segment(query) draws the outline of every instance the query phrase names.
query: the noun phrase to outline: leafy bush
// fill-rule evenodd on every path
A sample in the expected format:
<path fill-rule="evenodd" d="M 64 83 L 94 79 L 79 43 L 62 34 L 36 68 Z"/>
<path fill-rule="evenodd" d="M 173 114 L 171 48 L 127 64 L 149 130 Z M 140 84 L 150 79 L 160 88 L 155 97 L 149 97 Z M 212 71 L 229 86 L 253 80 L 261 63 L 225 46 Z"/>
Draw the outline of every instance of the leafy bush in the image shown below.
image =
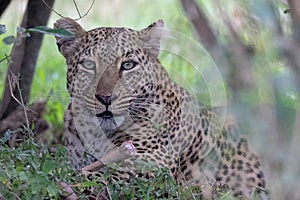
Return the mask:
<path fill-rule="evenodd" d="M 108 195 L 110 199 L 131 199 L 135 198 L 142 199 L 172 199 L 181 197 L 181 199 L 190 199 L 192 195 L 191 191 L 184 189 L 176 184 L 175 180 L 170 176 L 168 168 L 156 168 L 152 163 L 137 163 L 140 167 L 142 172 L 149 172 L 141 177 L 129 179 L 129 182 L 114 182 L 110 180 L 111 174 L 114 170 L 113 166 L 102 176 L 91 176 L 87 177 L 70 168 L 67 162 L 67 150 L 64 146 L 56 145 L 54 152 L 50 152 L 48 147 L 42 144 L 35 142 L 32 131 L 25 128 L 12 131 L 8 130 L 0 141 L 0 197 L 8 200 L 13 199 L 61 199 L 67 195 L 60 183 L 63 182 L 70 186 L 79 199 L 88 199 L 87 192 L 92 186 L 94 193 L 102 194 L 103 190 L 108 190 Z M 12 148 L 7 144 L 13 135 L 22 136 L 22 142 Z M 106 186 L 103 185 L 102 182 L 110 183 Z"/>
<path fill-rule="evenodd" d="M 22 130 L 12 131 L 8 130 L 5 134 L 0 143 L 0 194 L 2 194 L 5 199 L 33 199 L 50 198 L 57 199 L 63 192 L 61 188 L 57 183 L 66 180 L 70 174 L 70 170 L 68 167 L 66 159 L 66 149 L 62 146 L 58 145 L 55 153 L 50 153 L 48 149 L 43 145 L 35 144 L 33 137 L 29 136 L 33 133 L 29 130 Z M 21 134 L 27 138 L 16 147 L 11 148 L 5 143 L 8 138 L 15 134 Z"/>

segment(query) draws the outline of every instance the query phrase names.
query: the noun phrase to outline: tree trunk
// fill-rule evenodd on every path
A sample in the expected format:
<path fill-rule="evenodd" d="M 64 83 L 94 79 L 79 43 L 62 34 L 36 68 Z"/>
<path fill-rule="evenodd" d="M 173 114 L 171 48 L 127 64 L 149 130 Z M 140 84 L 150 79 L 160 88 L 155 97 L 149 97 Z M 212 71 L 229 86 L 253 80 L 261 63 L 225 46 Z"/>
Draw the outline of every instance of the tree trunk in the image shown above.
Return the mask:
<path fill-rule="evenodd" d="M 8 81 L 8 77 L 12 74 L 19 76 L 19 83 L 21 91 L 20 93 L 16 87 L 12 87 L 14 96 L 18 99 L 22 96 L 24 104 L 28 102 L 30 95 L 30 91 L 33 77 L 37 60 L 43 37 L 43 34 L 36 33 L 32 33 L 29 38 L 25 38 L 21 45 L 14 47 L 12 54 L 12 61 L 9 65 L 7 73 L 4 95 L 1 103 L 0 112 L 0 120 L 6 117 L 20 105 L 11 97 L 10 86 Z M 24 14 L 22 23 L 22 27 L 26 28 L 31 28 L 37 26 L 46 26 L 51 12 L 51 9 L 46 6 L 43 1 L 29 0 L 27 6 L 26 10 Z M 53 6 L 54 0 L 48 0 L 47 2 L 48 6 Z"/>

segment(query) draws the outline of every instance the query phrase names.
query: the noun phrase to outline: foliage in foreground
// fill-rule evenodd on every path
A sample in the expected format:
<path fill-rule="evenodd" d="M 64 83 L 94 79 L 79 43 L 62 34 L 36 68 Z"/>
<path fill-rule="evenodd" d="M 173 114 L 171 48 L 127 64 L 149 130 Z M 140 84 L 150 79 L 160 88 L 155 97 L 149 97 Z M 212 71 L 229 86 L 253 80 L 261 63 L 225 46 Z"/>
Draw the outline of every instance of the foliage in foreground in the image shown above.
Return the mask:
<path fill-rule="evenodd" d="M 13 132 L 8 130 L 0 142 L 0 194 L 6 199 L 31 199 L 52 198 L 57 199 L 63 192 L 58 183 L 58 182 L 66 180 L 71 172 L 66 164 L 66 149 L 61 146 L 57 146 L 57 151 L 51 155 L 45 146 L 35 143 L 33 137 L 28 137 L 21 143 L 17 147 L 11 148 L 5 143 L 13 134 L 17 134 L 28 135 L 33 133 L 29 130 L 21 131 L 15 131 Z"/>
<path fill-rule="evenodd" d="M 140 163 L 142 173 L 147 171 L 146 175 L 138 178 L 133 178 L 127 183 L 116 182 L 110 183 L 106 186 L 102 182 L 110 182 L 110 173 L 114 171 L 113 167 L 101 177 L 102 181 L 100 181 L 100 177 L 91 175 L 88 178 L 77 171 L 72 170 L 67 163 L 67 149 L 63 146 L 57 145 L 54 152 L 49 152 L 49 147 L 36 143 L 31 130 L 25 128 L 14 131 L 8 130 L 3 138 L 0 139 L 0 199 L 62 199 L 68 194 L 62 187 L 60 183 L 65 183 L 72 188 L 78 199 L 87 199 L 87 193 L 92 186 L 94 196 L 103 194 L 107 195 L 107 199 L 146 199 L 150 200 L 155 199 L 199 199 L 200 192 L 191 188 L 183 188 L 177 185 L 175 180 L 169 174 L 168 169 L 164 168 L 157 169 L 151 164 Z M 23 139 L 17 146 L 12 148 L 7 144 L 12 136 L 17 134 L 22 135 Z M 233 199 L 227 194 L 223 194 L 221 199 Z"/>
<path fill-rule="evenodd" d="M 157 199 L 165 197 L 176 197 L 178 192 L 178 188 L 174 180 L 169 174 L 167 169 L 158 169 L 151 180 L 142 178 L 132 180 L 130 184 L 113 183 L 106 188 L 102 184 L 89 180 L 84 176 L 70 168 L 67 163 L 67 151 L 65 147 L 57 145 L 55 152 L 50 153 L 47 147 L 36 143 L 33 138 L 31 130 L 20 130 L 12 131 L 8 130 L 0 141 L 0 199 L 62 199 L 66 194 L 59 183 L 63 182 L 69 184 L 79 199 L 85 199 L 84 191 L 92 186 L 98 188 L 100 194 L 103 187 L 109 191 L 109 195 L 111 199 L 131 199 L 134 197 L 141 199 Z M 11 148 L 8 144 L 9 140 L 15 134 L 22 134 L 25 139 L 15 147 Z M 105 174 L 104 178 L 109 180 L 109 174 Z M 144 170 L 148 170 L 146 167 Z"/>

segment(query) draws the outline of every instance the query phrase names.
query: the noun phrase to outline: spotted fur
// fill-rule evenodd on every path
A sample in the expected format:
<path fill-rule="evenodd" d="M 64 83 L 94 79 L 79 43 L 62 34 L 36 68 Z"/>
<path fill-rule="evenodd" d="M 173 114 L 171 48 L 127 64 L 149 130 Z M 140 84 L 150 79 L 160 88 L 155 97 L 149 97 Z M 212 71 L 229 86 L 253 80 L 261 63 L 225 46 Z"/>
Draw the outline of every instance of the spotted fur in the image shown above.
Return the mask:
<path fill-rule="evenodd" d="M 132 173 L 136 173 L 140 170 L 135 165 L 135 160 L 151 161 L 160 167 L 167 167 L 178 182 L 184 185 L 199 185 L 204 192 L 203 196 L 207 198 L 211 197 L 213 188 L 224 188 L 236 196 L 250 198 L 254 190 L 264 198 L 266 185 L 264 174 L 257 156 L 250 151 L 246 140 L 239 135 L 237 128 L 234 124 L 224 122 L 220 110 L 208 107 L 199 103 L 185 90 L 172 81 L 158 60 L 160 35 L 164 23 L 160 20 L 142 30 L 138 31 L 126 28 L 97 28 L 86 32 L 76 21 L 67 18 L 58 20 L 55 24 L 55 28 L 64 28 L 75 35 L 70 38 L 57 37 L 57 43 L 60 51 L 65 58 L 68 66 L 67 75 L 67 87 L 71 97 L 71 101 L 65 113 L 65 138 L 69 153 L 70 160 L 75 168 L 80 168 L 91 162 L 95 158 L 100 158 L 110 150 L 126 141 L 131 140 L 137 150 L 137 154 L 123 163 L 119 170 L 120 176 L 126 179 Z"/>

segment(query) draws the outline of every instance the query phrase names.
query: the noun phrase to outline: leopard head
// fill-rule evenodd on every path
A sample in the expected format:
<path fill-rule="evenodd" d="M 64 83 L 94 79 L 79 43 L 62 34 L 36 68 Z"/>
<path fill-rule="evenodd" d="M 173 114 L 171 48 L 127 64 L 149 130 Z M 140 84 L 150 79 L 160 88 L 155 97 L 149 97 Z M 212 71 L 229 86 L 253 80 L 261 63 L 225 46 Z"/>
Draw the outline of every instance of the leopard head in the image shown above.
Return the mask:
<path fill-rule="evenodd" d="M 94 29 L 86 32 L 78 23 L 73 20 L 68 18 L 58 20 L 55 24 L 55 28 L 63 28 L 73 34 L 73 37 L 56 37 L 59 50 L 66 60 L 67 66 L 67 87 L 71 97 L 74 109 L 79 116 L 85 114 L 86 121 L 96 121 L 108 138 L 112 137 L 117 129 L 124 125 L 127 120 L 139 115 L 151 106 L 152 98 L 159 84 L 162 84 L 165 73 L 157 58 L 159 53 L 161 34 L 163 26 L 163 20 L 158 20 L 146 28 L 138 31 L 126 28 L 107 28 L 103 27 Z"/>

